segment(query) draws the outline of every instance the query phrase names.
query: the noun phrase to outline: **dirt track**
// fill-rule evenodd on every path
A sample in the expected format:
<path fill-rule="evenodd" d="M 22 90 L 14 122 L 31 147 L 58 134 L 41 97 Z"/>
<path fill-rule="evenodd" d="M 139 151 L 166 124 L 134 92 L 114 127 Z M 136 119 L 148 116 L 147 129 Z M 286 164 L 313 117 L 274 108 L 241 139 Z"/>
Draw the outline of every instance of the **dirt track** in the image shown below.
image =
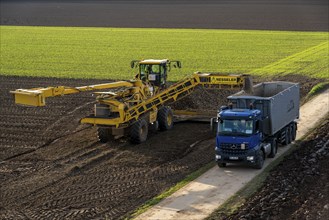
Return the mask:
<path fill-rule="evenodd" d="M 1 13 L 1 25 L 22 25 L 45 26 L 85 26 L 108 27 L 144 27 L 167 28 L 202 28 L 225 29 L 249 29 L 272 30 L 329 31 L 328 14 L 328 1 L 324 0 L 219 0 L 146 0 L 106 0 L 70 0 L 66 1 L 56 0 L 41 1 L 33 0 L 1 0 L 0 15 Z"/>
<path fill-rule="evenodd" d="M 101 218 L 116 219 L 125 215 L 143 203 L 184 178 L 188 174 L 213 160 L 213 144 L 194 143 L 203 139 L 212 138 L 208 131 L 208 124 L 184 123 L 176 124 L 173 130 L 152 135 L 146 143 L 139 145 L 131 145 L 125 141 L 102 144 L 96 141 L 96 132 L 94 128 L 77 124 L 79 118 L 89 114 L 94 98 L 85 93 L 53 99 L 49 99 L 47 108 L 30 108 L 15 106 L 8 91 L 17 88 L 52 85 L 74 85 L 95 84 L 103 81 L 97 80 L 78 80 L 14 77 L 0 76 L 1 102 L 0 114 L 1 118 L 0 148 L 1 152 L 0 174 L 1 182 L 0 218 L 44 218 L 61 219 L 66 217 L 78 219 L 83 218 Z M 295 81 L 301 81 L 303 95 L 318 81 L 305 78 L 293 77 Z M 219 98 L 221 94 L 208 94 L 209 104 L 216 100 L 225 100 L 226 92 L 223 98 Z M 187 98 L 183 102 L 190 103 L 192 98 Z M 88 105 L 80 105 L 83 103 L 91 103 Z M 217 106 L 222 103 L 212 105 Z"/>

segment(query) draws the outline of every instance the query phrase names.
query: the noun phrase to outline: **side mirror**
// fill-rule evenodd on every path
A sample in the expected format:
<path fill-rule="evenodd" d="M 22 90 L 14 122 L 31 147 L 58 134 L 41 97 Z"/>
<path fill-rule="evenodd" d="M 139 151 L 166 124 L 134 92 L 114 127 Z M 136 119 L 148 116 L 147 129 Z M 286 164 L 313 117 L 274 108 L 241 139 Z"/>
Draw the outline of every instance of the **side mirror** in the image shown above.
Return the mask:
<path fill-rule="evenodd" d="M 139 61 L 140 60 L 132 60 L 130 64 L 131 68 L 135 68 L 137 65 Z"/>
<path fill-rule="evenodd" d="M 169 66 L 168 70 L 170 71 L 170 67 L 173 66 L 175 68 L 181 68 L 182 66 L 180 61 L 171 61 L 168 66 Z"/>
<path fill-rule="evenodd" d="M 216 133 L 217 128 L 218 120 L 217 118 L 211 118 L 210 121 L 210 128 L 211 132 Z"/>

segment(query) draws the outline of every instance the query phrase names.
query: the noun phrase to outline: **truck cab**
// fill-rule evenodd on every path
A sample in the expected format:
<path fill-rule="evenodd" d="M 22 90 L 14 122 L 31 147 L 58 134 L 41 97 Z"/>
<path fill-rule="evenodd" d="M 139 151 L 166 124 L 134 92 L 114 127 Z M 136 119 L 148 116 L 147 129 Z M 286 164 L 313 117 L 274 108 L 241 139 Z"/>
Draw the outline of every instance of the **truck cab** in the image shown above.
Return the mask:
<path fill-rule="evenodd" d="M 260 126 L 262 115 L 260 110 L 254 109 L 230 109 L 224 106 L 218 114 L 217 124 L 216 145 L 215 152 L 216 150 L 216 161 L 220 167 L 225 167 L 227 162 L 228 163 L 242 162 L 257 166 L 258 165 L 262 165 L 263 161 L 258 161 L 265 158 L 258 158 L 258 153 L 261 147 L 263 147 L 261 143 L 263 136 L 260 130 Z"/>
<path fill-rule="evenodd" d="M 274 158 L 277 152 L 277 148 L 278 144 L 287 145 L 296 139 L 297 121 L 299 117 L 299 85 L 295 83 L 277 81 L 279 82 L 266 82 L 255 85 L 249 92 L 243 90 L 228 97 L 229 107 L 222 107 L 216 118 L 210 122 L 217 122 L 216 147 L 216 161 L 219 167 L 225 167 L 226 163 L 243 162 L 250 164 L 257 169 L 261 169 L 266 157 Z"/>

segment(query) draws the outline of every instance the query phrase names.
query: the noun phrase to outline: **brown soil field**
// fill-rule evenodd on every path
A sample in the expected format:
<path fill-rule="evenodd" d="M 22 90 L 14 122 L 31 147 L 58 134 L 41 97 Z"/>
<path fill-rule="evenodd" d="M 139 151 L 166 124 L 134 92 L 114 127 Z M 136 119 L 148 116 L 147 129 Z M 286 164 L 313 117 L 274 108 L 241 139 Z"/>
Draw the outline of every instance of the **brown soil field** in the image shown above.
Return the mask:
<path fill-rule="evenodd" d="M 269 30 L 329 31 L 328 1 L 324 0 L 203 0 L 96 0 L 42 0 L 1 0 L 0 15 L 0 25 L 61 26 L 124 27 L 170 28 L 200 28 L 223 29 L 246 29 Z"/>
<path fill-rule="evenodd" d="M 226 216 L 222 213 L 215 213 L 207 220 L 232 219 L 307 219 L 312 220 L 317 219 L 321 219 L 325 220 L 329 219 L 329 133 L 329 116 L 306 140 L 302 141 L 294 152 L 286 157 L 276 168 L 272 170 L 270 174 L 267 178 L 262 188 L 250 198 L 231 216 Z"/>
<path fill-rule="evenodd" d="M 62 85 L 75 86 L 101 83 L 105 80 L 88 80 L 0 76 L 0 115 L 2 119 L 0 123 L 0 176 L 1 182 L 0 219 L 93 219 L 98 218 L 117 219 L 126 216 L 136 208 L 155 196 L 184 179 L 187 175 L 212 161 L 214 156 L 214 139 L 209 130 L 209 124 L 186 122 L 177 123 L 171 131 L 153 133 L 145 143 L 134 146 L 124 139 L 104 144 L 97 142 L 95 127 L 79 125 L 78 121 L 82 117 L 89 114 L 93 106 L 94 99 L 89 92 L 49 99 L 46 107 L 36 108 L 16 106 L 9 91 L 19 88 L 29 88 L 41 86 Z M 225 97 L 235 91 L 215 91 L 205 92 L 200 88 L 193 94 L 185 98 L 172 107 L 177 108 L 185 107 L 192 108 L 215 109 L 219 106 L 226 103 Z M 319 80 L 296 76 L 285 76 L 277 79 L 297 82 L 301 82 L 301 92 L 303 97 Z M 257 82 L 265 79 L 256 79 Z"/>
<path fill-rule="evenodd" d="M 144 144 L 133 145 L 123 139 L 105 144 L 97 142 L 95 127 L 79 125 L 79 119 L 91 112 L 94 100 L 90 93 L 82 93 L 48 100 L 47 106 L 42 108 L 29 108 L 15 105 L 10 90 L 43 86 L 59 85 L 76 86 L 101 83 L 105 80 L 91 80 L 21 77 L 11 77 L 0 75 L 0 219 L 118 219 L 128 215 L 133 210 L 183 179 L 189 174 L 210 162 L 214 159 L 214 139 L 208 130 L 209 124 L 190 122 L 176 123 L 173 130 L 152 134 Z M 72 26 L 184 28 L 247 29 L 320 31 L 328 31 L 328 2 L 323 0 L 262 0 L 223 0 L 159 1 L 71 0 L 66 1 L 54 0 L 45 1 L 29 0 L 0 0 L 0 25 Z M 308 212 L 310 217 L 326 216 L 323 211 L 324 204 L 321 196 L 328 192 L 327 177 L 321 174 L 328 172 L 328 163 L 322 157 L 315 156 L 315 164 L 312 158 L 306 158 L 308 168 L 300 165 L 291 158 L 286 165 L 279 166 L 271 182 L 277 203 L 273 203 L 274 211 L 289 215 L 304 218 L 303 213 Z M 184 108 L 215 109 L 226 102 L 226 96 L 235 91 L 209 91 L 197 90 L 194 94 L 173 105 L 173 108 Z M 259 206 L 247 216 L 247 207 L 241 209 L 241 214 L 236 214 L 236 218 L 255 219 L 272 215 L 271 198 L 267 191 L 261 191 L 259 195 L 263 198 L 264 210 Z M 300 159 L 309 156 L 312 149 L 320 149 L 328 139 L 328 125 L 317 131 L 319 135 L 307 140 L 304 145 L 306 150 L 299 154 L 292 154 Z M 275 79 L 301 83 L 301 96 L 305 97 L 308 91 L 321 80 L 291 75 Z M 301 192 L 293 179 L 295 173 L 304 172 L 306 180 L 300 176 Z M 287 202 L 281 202 L 282 197 L 296 201 L 294 208 Z M 301 182 L 312 182 L 314 176 L 317 180 L 318 185 L 310 184 L 304 186 Z M 249 201 L 253 204 L 259 203 L 261 197 L 255 197 Z M 284 169 L 297 171 L 290 175 Z M 283 181 L 280 176 L 288 177 Z M 283 192 L 288 193 L 279 197 Z M 311 209 L 313 205 L 318 208 Z M 283 212 L 283 208 L 289 211 Z"/>

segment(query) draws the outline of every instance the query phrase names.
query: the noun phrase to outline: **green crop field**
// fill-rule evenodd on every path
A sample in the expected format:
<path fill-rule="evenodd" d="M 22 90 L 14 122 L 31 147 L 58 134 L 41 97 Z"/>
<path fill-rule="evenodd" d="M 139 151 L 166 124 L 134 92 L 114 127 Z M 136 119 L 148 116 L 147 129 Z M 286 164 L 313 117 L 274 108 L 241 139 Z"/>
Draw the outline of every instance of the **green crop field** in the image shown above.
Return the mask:
<path fill-rule="evenodd" d="M 261 75 L 294 74 L 302 74 L 313 77 L 322 78 L 328 78 L 328 32 L 300 32 L 266 31 L 212 30 L 184 29 L 142 29 L 120 28 L 83 28 L 61 27 L 36 27 L 0 26 L 1 50 L 1 61 L 0 74 L 5 75 L 43 76 L 52 77 L 86 78 L 131 79 L 134 75 L 135 70 L 130 69 L 130 60 L 152 58 L 159 59 L 166 58 L 182 61 L 183 66 L 182 70 L 173 70 L 170 74 L 169 80 L 178 80 L 196 71 L 208 72 L 239 73 L 245 73 Z"/>

